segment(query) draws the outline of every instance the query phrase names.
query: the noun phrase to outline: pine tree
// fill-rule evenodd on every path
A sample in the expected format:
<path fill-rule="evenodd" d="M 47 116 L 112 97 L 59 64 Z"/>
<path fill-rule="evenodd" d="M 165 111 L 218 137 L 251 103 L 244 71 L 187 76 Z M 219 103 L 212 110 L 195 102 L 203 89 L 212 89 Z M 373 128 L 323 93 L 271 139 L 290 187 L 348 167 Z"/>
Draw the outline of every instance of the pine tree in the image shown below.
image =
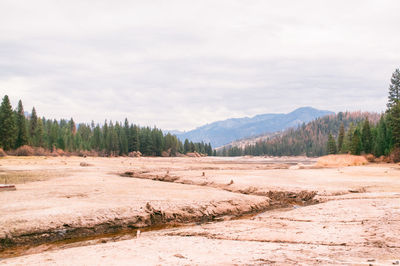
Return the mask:
<path fill-rule="evenodd" d="M 372 137 L 371 133 L 370 124 L 368 119 L 367 117 L 363 124 L 362 133 L 362 146 L 365 153 L 371 153 L 372 149 L 372 145 L 373 145 L 372 141 Z"/>
<path fill-rule="evenodd" d="M 184 147 L 184 154 L 185 154 L 191 151 L 191 147 L 188 139 L 185 139 L 183 147 Z"/>
<path fill-rule="evenodd" d="M 389 91 L 388 102 L 387 106 L 388 108 L 387 114 L 391 132 L 393 145 L 396 148 L 400 148 L 400 70 L 396 69 L 391 78 L 391 83 L 389 87 Z"/>
<path fill-rule="evenodd" d="M 37 127 L 35 135 L 36 135 L 37 146 L 42 147 L 44 147 L 44 129 L 43 122 L 41 118 L 38 118 Z"/>
<path fill-rule="evenodd" d="M 125 137 L 126 139 L 126 150 L 124 147 L 124 151 L 126 151 L 126 155 L 127 154 L 133 150 L 131 150 L 132 144 L 131 132 L 129 122 L 127 118 L 125 118 L 124 125 L 124 129 L 123 127 Z"/>
<path fill-rule="evenodd" d="M 15 119 L 9 99 L 7 95 L 5 95 L 1 104 L 0 109 L 0 145 L 4 150 L 8 150 L 14 147 L 14 145 L 16 138 L 16 128 Z"/>
<path fill-rule="evenodd" d="M 360 133 L 358 127 L 354 132 L 352 139 L 351 148 L 351 154 L 356 155 L 360 155 L 361 153 L 362 148 L 361 139 Z"/>
<path fill-rule="evenodd" d="M 118 135 L 112 121 L 110 121 L 109 126 L 109 133 L 108 140 L 109 146 L 109 155 L 114 156 L 119 154 L 119 140 Z"/>
<path fill-rule="evenodd" d="M 164 143 L 162 131 L 154 127 L 151 132 L 152 144 L 152 149 L 151 147 L 152 152 L 151 153 L 156 156 L 161 156 L 161 154 L 163 150 Z"/>
<path fill-rule="evenodd" d="M 351 153 L 352 142 L 355 129 L 355 127 L 353 123 L 351 122 L 348 129 L 346 134 L 345 135 L 345 136 L 342 148 L 342 152 L 345 153 Z"/>
<path fill-rule="evenodd" d="M 120 153 L 119 155 L 128 155 L 128 140 L 126 134 L 126 127 L 127 125 L 123 126 L 125 127 L 123 129 L 118 123 L 117 131 L 119 139 Z M 128 132 L 129 130 L 129 124 L 128 126 Z"/>
<path fill-rule="evenodd" d="M 107 120 L 106 119 L 102 128 L 103 133 L 102 136 L 103 137 L 102 141 L 101 150 L 107 153 L 109 152 L 109 147 L 108 138 L 109 132 Z"/>
<path fill-rule="evenodd" d="M 94 127 L 93 132 L 93 136 L 91 142 L 92 149 L 99 151 L 103 150 L 102 149 L 102 137 L 101 130 L 99 124 L 98 124 Z"/>
<path fill-rule="evenodd" d="M 391 78 L 391 83 L 389 87 L 389 91 L 388 102 L 387 106 L 389 110 L 393 108 L 396 104 L 400 102 L 400 70 L 398 69 L 396 69 Z"/>
<path fill-rule="evenodd" d="M 131 125 L 130 128 L 130 137 L 131 139 L 130 146 L 129 150 L 132 151 L 139 151 L 141 146 L 140 142 L 140 138 L 139 127 L 135 125 Z"/>
<path fill-rule="evenodd" d="M 345 131 L 343 121 L 340 126 L 338 140 L 338 151 L 339 153 L 343 151 L 342 150 L 345 134 Z"/>
<path fill-rule="evenodd" d="M 17 138 L 15 144 L 15 148 L 25 145 L 28 143 L 27 130 L 26 124 L 26 120 L 23 107 L 22 102 L 23 101 L 19 100 L 16 114 L 17 134 Z"/>
<path fill-rule="evenodd" d="M 153 140 L 151 134 L 151 129 L 149 128 L 144 128 L 142 131 L 140 139 L 140 149 L 141 153 L 148 156 L 152 156 L 153 154 L 152 155 Z"/>
<path fill-rule="evenodd" d="M 72 117 L 69 122 L 70 130 L 71 134 L 74 136 L 75 136 L 77 129 L 76 130 L 76 125 Z"/>
<path fill-rule="evenodd" d="M 396 103 L 398 104 L 393 105 L 391 109 L 389 111 L 389 122 L 390 124 L 392 137 L 393 145 L 396 148 L 400 148 L 400 102 Z"/>
<path fill-rule="evenodd" d="M 327 146 L 328 154 L 335 154 L 337 153 L 337 149 L 336 145 L 335 140 L 331 134 L 329 134 Z"/>
<path fill-rule="evenodd" d="M 38 118 L 36 112 L 35 107 L 33 107 L 30 118 L 29 128 L 30 142 L 32 146 L 36 146 L 36 135 L 35 135 L 37 128 L 37 122 Z"/>

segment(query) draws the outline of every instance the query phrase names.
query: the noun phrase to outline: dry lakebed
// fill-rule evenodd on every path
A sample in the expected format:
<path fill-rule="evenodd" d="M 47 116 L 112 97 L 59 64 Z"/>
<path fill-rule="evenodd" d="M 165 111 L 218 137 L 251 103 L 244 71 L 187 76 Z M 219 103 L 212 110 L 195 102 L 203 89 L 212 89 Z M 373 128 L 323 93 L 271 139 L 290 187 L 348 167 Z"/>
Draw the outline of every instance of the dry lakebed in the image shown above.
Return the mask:
<path fill-rule="evenodd" d="M 294 265 L 326 264 L 339 265 L 400 265 L 400 166 L 395 164 L 369 164 L 357 166 L 342 165 L 327 167 L 318 166 L 317 159 L 302 157 L 249 157 L 227 158 L 213 157 L 191 158 L 137 158 L 119 157 L 115 158 L 71 157 L 6 157 L 0 159 L 0 184 L 15 184 L 15 190 L 0 190 L 0 265 L 233 265 Z"/>

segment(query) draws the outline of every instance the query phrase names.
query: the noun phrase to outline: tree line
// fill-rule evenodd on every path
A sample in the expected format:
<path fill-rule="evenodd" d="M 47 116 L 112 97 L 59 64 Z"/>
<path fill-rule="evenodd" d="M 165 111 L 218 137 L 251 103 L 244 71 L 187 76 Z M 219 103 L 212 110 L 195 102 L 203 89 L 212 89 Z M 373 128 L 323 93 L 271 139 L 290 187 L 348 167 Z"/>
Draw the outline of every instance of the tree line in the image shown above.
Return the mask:
<path fill-rule="evenodd" d="M 350 153 L 355 155 L 359 155 L 363 153 L 368 154 L 372 154 L 377 157 L 382 156 L 387 156 L 392 153 L 397 153 L 395 160 L 400 160 L 399 156 L 400 146 L 400 70 L 396 69 L 392 75 L 389 90 L 387 109 L 385 113 L 381 115 L 379 122 L 375 123 L 372 126 L 367 118 L 356 125 L 351 125 L 346 132 L 344 126 L 341 125 L 336 142 L 334 137 L 330 133 L 327 145 L 327 151 L 329 154 L 344 153 Z"/>
<path fill-rule="evenodd" d="M 92 123 L 88 124 L 82 123 L 76 125 L 73 119 L 67 120 L 63 119 L 59 120 L 54 120 L 38 117 L 37 113 L 34 106 L 30 115 L 26 117 L 21 99 L 18 103 L 17 109 L 13 110 L 8 96 L 5 95 L 0 106 L 0 147 L 7 151 L 15 149 L 27 145 L 34 147 L 39 147 L 53 151 L 59 149 L 66 152 L 95 151 L 97 154 L 105 156 L 117 156 L 128 155 L 132 152 L 139 152 L 146 156 L 175 156 L 192 152 L 196 152 L 210 156 L 214 154 L 211 144 L 202 142 L 194 143 L 186 139 L 183 144 L 175 135 L 169 134 L 163 134 L 162 130 L 155 127 L 141 127 L 135 124 L 129 123 L 128 119 L 125 119 L 124 123 L 119 122 L 105 121 L 103 125 Z"/>
<path fill-rule="evenodd" d="M 387 156 L 394 151 L 400 150 L 400 72 L 397 68 L 391 78 L 389 89 L 388 103 L 386 112 L 381 115 L 368 113 L 354 112 L 344 112 L 319 118 L 307 124 L 303 124 L 296 128 L 289 129 L 284 132 L 264 141 L 260 141 L 254 144 L 246 145 L 239 147 L 235 146 L 225 147 L 218 151 L 218 155 L 225 156 L 261 155 L 282 156 L 307 155 L 308 156 L 320 156 L 328 154 L 343 153 L 359 154 L 364 153 L 371 153 L 376 156 Z"/>
<path fill-rule="evenodd" d="M 347 128 L 354 124 L 357 124 L 365 118 L 363 117 L 368 117 L 373 121 L 379 121 L 379 115 L 377 114 L 357 112 L 341 112 L 339 113 L 318 118 L 306 124 L 299 125 L 297 128 L 291 128 L 264 141 L 259 141 L 254 144 L 250 144 L 239 147 L 226 147 L 225 149 L 219 150 L 218 154 L 225 156 L 234 156 L 251 155 L 258 156 L 262 155 L 277 156 L 294 156 L 305 155 L 311 157 L 321 156 L 327 154 L 327 147 L 328 137 L 331 132 L 336 137 L 342 124 L 345 128 Z"/>

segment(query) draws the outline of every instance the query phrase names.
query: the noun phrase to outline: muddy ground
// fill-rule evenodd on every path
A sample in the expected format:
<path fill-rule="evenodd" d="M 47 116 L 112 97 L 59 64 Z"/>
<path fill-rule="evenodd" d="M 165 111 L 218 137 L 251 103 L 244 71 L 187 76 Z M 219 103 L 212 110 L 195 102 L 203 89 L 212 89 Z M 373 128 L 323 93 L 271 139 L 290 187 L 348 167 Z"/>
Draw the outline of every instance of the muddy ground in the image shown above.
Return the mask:
<path fill-rule="evenodd" d="M 113 264 L 159 265 L 226 264 L 395 264 L 400 263 L 400 166 L 392 164 L 373 164 L 362 166 L 327 168 L 314 167 L 316 160 L 302 157 L 288 158 L 124 158 L 32 157 L 22 158 L 8 157 L 0 160 L 0 183 L 14 181 L 18 190 L 0 192 L 0 264 L 38 265 L 45 264 L 72 265 Z"/>

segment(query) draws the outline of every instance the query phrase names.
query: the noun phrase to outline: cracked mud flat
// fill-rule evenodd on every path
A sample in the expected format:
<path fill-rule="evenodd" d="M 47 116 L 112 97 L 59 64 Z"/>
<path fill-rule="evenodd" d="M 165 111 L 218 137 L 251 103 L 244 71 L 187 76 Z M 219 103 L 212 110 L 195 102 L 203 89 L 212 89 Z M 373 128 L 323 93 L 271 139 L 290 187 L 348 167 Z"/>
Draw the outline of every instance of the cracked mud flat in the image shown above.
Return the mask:
<path fill-rule="evenodd" d="M 315 161 L 304 158 L 240 158 L 227 160 L 218 158 L 72 158 L 35 158 L 21 159 L 10 158 L 0 160 L 0 170 L 28 170 L 65 171 L 68 175 L 43 181 L 17 185 L 17 191 L 0 192 L 0 235 L 4 238 L 1 264 L 56 264 L 60 265 L 125 264 L 147 265 L 228 264 L 393 264 L 400 260 L 400 166 L 386 164 L 355 167 L 316 169 L 299 169 L 295 164 L 310 165 Z M 165 224 L 187 224 L 166 229 Z M 89 163 L 90 167 L 80 167 L 82 161 Z M 134 178 L 120 175 L 129 171 Z M 142 231 L 138 239 L 135 235 L 139 227 Z M 247 213 L 259 213 L 233 219 Z M 157 230 L 142 230 L 150 226 Z"/>

